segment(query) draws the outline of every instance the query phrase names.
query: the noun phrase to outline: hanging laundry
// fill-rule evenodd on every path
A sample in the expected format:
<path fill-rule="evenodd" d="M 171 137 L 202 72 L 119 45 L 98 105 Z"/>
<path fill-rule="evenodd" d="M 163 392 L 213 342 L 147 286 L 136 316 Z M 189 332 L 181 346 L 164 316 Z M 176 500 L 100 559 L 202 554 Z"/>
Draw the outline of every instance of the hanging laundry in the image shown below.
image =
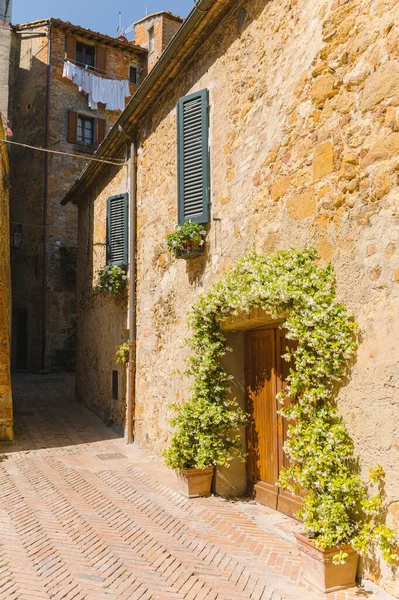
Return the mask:
<path fill-rule="evenodd" d="M 90 71 L 81 68 L 68 61 L 64 63 L 63 75 L 79 87 L 79 91 L 85 92 L 88 96 L 88 104 L 91 109 L 97 110 L 98 106 L 98 101 L 106 105 L 106 110 L 124 110 L 125 106 L 125 98 L 130 96 L 129 80 L 113 80 L 100 77 Z"/>

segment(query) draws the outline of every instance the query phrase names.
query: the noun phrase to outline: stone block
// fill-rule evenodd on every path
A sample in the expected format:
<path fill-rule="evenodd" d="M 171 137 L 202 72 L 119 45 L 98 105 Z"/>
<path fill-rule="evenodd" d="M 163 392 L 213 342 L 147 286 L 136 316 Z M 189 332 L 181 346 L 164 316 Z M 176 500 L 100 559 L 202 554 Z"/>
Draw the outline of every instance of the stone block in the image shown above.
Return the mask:
<path fill-rule="evenodd" d="M 303 219 L 312 215 L 316 213 L 316 197 L 314 189 L 310 189 L 301 193 L 293 195 L 288 199 L 287 203 L 287 207 L 289 214 L 292 219 L 297 220 Z"/>
<path fill-rule="evenodd" d="M 312 166 L 313 168 L 313 181 L 320 179 L 329 174 L 333 172 L 334 168 L 334 146 L 331 140 L 317 146 L 314 151 Z"/>
<path fill-rule="evenodd" d="M 273 201 L 277 201 L 278 200 L 285 195 L 289 187 L 290 183 L 290 177 L 288 174 L 277 179 L 273 184 L 271 188 L 270 194 Z"/>
<path fill-rule="evenodd" d="M 319 108 L 323 107 L 327 99 L 333 98 L 338 92 L 337 85 L 337 80 L 331 73 L 327 73 L 317 78 L 310 92 L 310 96 L 315 105 Z"/>
<path fill-rule="evenodd" d="M 366 83 L 363 93 L 360 105 L 361 110 L 364 111 L 373 110 L 377 105 L 383 101 L 386 101 L 399 94 L 399 61 L 389 61 L 389 62 L 379 67 L 376 72 L 369 77 Z"/>
<path fill-rule="evenodd" d="M 386 138 L 382 138 L 377 141 L 366 155 L 362 161 L 362 165 L 364 168 L 368 166 L 377 161 L 389 159 L 399 154 L 399 132 L 393 132 Z"/>

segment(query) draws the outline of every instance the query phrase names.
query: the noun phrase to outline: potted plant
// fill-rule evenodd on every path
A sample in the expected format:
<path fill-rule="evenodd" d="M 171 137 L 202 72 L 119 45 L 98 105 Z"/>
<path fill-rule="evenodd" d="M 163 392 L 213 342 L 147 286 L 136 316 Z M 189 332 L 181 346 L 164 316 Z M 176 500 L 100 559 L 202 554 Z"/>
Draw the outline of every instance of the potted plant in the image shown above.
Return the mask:
<path fill-rule="evenodd" d="M 129 355 L 130 351 L 129 344 L 129 340 L 126 340 L 126 341 L 122 343 L 117 346 L 116 357 L 116 362 L 120 364 L 127 365 L 129 362 Z"/>
<path fill-rule="evenodd" d="M 127 282 L 127 267 L 114 265 L 109 265 L 97 271 L 97 280 L 96 289 L 103 295 L 109 295 L 109 294 L 117 296 L 121 294 L 126 290 Z"/>
<path fill-rule="evenodd" d="M 210 495 L 213 474 L 215 465 L 228 465 L 234 456 L 245 457 L 241 447 L 241 437 L 237 428 L 245 425 L 247 418 L 244 412 L 239 408 L 234 400 L 219 404 L 215 403 L 204 397 L 194 397 L 180 405 L 171 405 L 177 415 L 170 422 L 176 429 L 172 437 L 170 445 L 164 452 L 165 464 L 176 471 L 181 493 L 190 498 Z"/>
<path fill-rule="evenodd" d="M 181 225 L 177 225 L 175 231 L 166 236 L 166 244 L 169 250 L 176 258 L 191 259 L 196 257 L 203 253 L 204 245 L 204 240 L 206 233 L 202 225 L 201 225 L 190 220 Z"/>
<path fill-rule="evenodd" d="M 314 481 L 313 488 L 305 494 L 302 507 L 297 515 L 303 520 L 304 531 L 295 533 L 303 570 L 303 578 L 319 590 L 328 593 L 355 586 L 359 555 L 371 555 L 377 547 L 382 551 L 384 559 L 392 565 L 399 559 L 396 553 L 396 533 L 384 524 L 382 518 L 382 489 L 384 472 L 380 464 L 374 469 L 370 469 L 369 484 L 380 485 L 380 491 L 372 497 L 367 485 L 358 475 L 346 473 L 343 460 L 341 471 L 334 474 L 331 470 L 324 481 Z M 298 490 L 293 480 L 287 481 L 285 472 L 278 482 L 291 491 Z M 325 449 L 325 456 L 327 464 L 328 449 Z"/>

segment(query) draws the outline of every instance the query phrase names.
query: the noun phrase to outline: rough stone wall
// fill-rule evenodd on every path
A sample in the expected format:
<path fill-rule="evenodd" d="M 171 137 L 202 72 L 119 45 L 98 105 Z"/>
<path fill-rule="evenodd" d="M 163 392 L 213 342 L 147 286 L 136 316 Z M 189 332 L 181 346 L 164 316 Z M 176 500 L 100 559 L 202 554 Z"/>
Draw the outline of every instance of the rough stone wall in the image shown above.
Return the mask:
<path fill-rule="evenodd" d="M 48 159 L 48 195 L 46 225 L 46 259 L 47 263 L 46 292 L 46 368 L 61 370 L 70 367 L 70 354 L 67 341 L 72 339 L 75 319 L 75 278 L 68 274 L 62 259 L 63 249 L 76 248 L 77 240 L 77 209 L 72 205 L 62 207 L 60 201 L 91 157 L 92 153 L 68 142 L 68 112 L 72 110 L 89 117 L 105 118 L 107 133 L 119 115 L 119 111 L 107 111 L 101 104 L 96 112 L 88 107 L 87 96 L 81 93 L 72 82 L 62 77 L 65 53 L 65 31 L 56 27 L 51 34 L 51 67 L 49 133 L 49 148 L 78 155 L 82 158 L 52 155 Z M 28 370 L 36 371 L 41 368 L 41 336 L 43 296 L 43 264 L 44 154 L 24 149 L 14 149 L 11 155 L 12 171 L 12 221 L 23 224 L 23 243 L 13 263 L 14 307 L 28 310 Z M 14 140 L 44 147 L 45 135 L 47 68 L 47 37 L 33 34 L 19 33 L 19 59 L 17 68 L 13 118 Z M 106 50 L 106 70 L 113 78 L 127 79 L 129 75 L 129 65 L 138 66 L 140 84 L 146 70 L 142 53 L 138 53 L 134 48 L 119 49 L 108 46 Z M 87 42 L 83 36 L 75 36 L 78 41 Z M 132 94 L 138 86 L 131 85 Z"/>
<path fill-rule="evenodd" d="M 2 259 L 0 263 L 0 441 L 8 441 L 13 439 L 13 424 L 12 401 L 10 370 L 11 346 L 11 285 L 10 262 L 10 240 L 9 217 L 9 192 L 8 188 L 9 176 L 9 169 L 7 152 L 5 144 L 0 144 L 0 252 Z M 4 129 L 0 118 L 0 140 L 4 139 Z"/>
<path fill-rule="evenodd" d="M 97 276 L 96 272 L 106 265 L 106 205 L 108 197 L 128 190 L 128 166 L 118 169 L 110 168 L 110 173 L 106 173 L 109 184 L 92 191 L 96 197 L 96 203 L 83 202 L 79 205 L 78 264 L 76 308 L 77 316 L 77 357 L 76 374 L 78 399 L 95 412 L 106 422 L 114 424 L 123 430 L 125 425 L 126 401 L 126 366 L 115 363 L 117 346 L 128 339 L 128 296 L 118 298 L 100 295 L 95 288 Z M 118 401 L 112 397 L 112 370 L 118 371 L 119 387 Z"/>
<path fill-rule="evenodd" d="M 168 440 L 167 407 L 170 402 L 186 398 L 188 382 L 173 373 L 183 368 L 186 314 L 199 292 L 205 290 L 250 247 L 266 252 L 281 248 L 315 246 L 323 260 L 332 261 L 336 270 L 338 295 L 355 316 L 362 330 L 362 341 L 350 381 L 340 394 L 339 405 L 353 439 L 365 475 L 371 465 L 381 463 L 387 472 L 386 492 L 390 506 L 389 520 L 399 531 L 399 458 L 396 432 L 399 427 L 398 392 L 399 321 L 398 166 L 399 142 L 399 1 L 351 1 L 340 4 L 326 1 L 268 3 L 260 0 L 245 3 L 235 18 L 206 45 L 181 82 L 176 82 L 174 93 L 152 117 L 152 133 L 143 136 L 139 154 L 138 342 L 136 440 L 159 455 Z M 176 222 L 176 122 L 175 103 L 180 96 L 207 87 L 210 91 L 212 198 L 212 217 L 221 219 L 211 223 L 205 256 L 192 262 L 173 261 L 163 248 L 161 242 Z M 385 586 L 399 597 L 399 584 L 386 569 Z"/>
<path fill-rule="evenodd" d="M 339 407 L 352 436 L 364 475 L 370 467 L 380 462 L 386 471 L 386 491 L 389 508 L 388 521 L 399 531 L 399 468 L 397 436 L 399 425 L 398 395 L 399 317 L 398 176 L 399 134 L 399 0 L 328 0 L 282 1 L 248 0 L 219 28 L 165 94 L 140 131 L 138 165 L 138 321 L 135 440 L 160 456 L 169 436 L 168 404 L 186 399 L 190 383 L 183 377 L 187 313 L 200 292 L 206 291 L 249 247 L 264 252 L 293 247 L 316 246 L 323 262 L 332 261 L 336 271 L 338 296 L 355 316 L 362 330 L 360 349 L 349 380 L 338 396 Z M 210 91 L 212 218 L 204 256 L 191 262 L 173 260 L 162 243 L 166 234 L 173 230 L 177 219 L 176 102 L 180 97 L 205 87 Z M 399 598 L 399 584 L 388 568 L 374 566 L 370 576 Z M 89 406 L 95 399 L 86 386 L 86 400 Z M 102 344 L 103 334 L 100 329 L 93 347 Z"/>

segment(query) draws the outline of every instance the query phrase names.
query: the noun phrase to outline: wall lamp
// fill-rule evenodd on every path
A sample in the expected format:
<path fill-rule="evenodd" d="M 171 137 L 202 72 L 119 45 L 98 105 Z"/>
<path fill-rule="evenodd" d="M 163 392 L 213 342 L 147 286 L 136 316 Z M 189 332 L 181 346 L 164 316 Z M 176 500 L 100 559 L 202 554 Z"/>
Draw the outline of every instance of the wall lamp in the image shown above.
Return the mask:
<path fill-rule="evenodd" d="M 21 228 L 22 230 L 22 225 L 18 225 L 14 228 L 14 232 L 11 235 L 11 247 L 16 250 L 20 248 L 22 241 L 23 234 L 22 233 Z"/>

